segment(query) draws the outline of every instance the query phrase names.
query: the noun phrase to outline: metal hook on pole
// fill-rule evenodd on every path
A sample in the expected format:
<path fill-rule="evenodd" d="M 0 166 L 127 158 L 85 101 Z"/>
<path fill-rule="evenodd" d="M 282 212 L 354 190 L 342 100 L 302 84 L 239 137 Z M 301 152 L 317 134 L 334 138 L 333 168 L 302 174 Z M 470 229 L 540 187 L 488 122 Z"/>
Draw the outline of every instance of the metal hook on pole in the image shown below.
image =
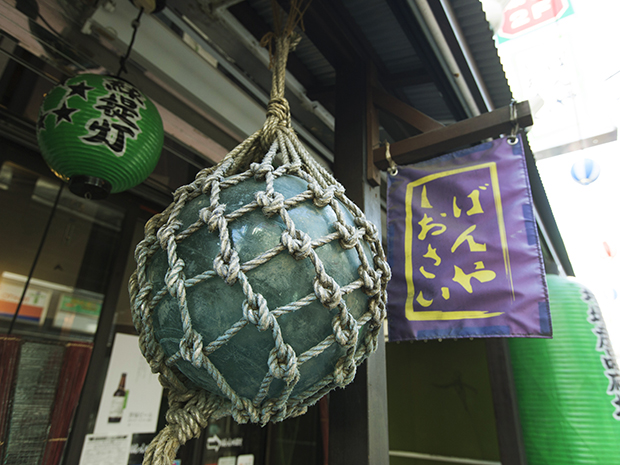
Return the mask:
<path fill-rule="evenodd" d="M 385 153 L 385 157 L 389 165 L 387 171 L 391 176 L 395 176 L 398 174 L 398 170 L 397 165 L 393 160 L 390 153 L 390 145 L 388 141 L 385 142 L 386 148 Z"/>
<path fill-rule="evenodd" d="M 510 119 L 512 126 L 511 132 L 507 139 L 508 145 L 516 145 L 518 142 L 517 134 L 519 130 L 518 117 L 517 102 L 513 99 L 510 104 Z"/>

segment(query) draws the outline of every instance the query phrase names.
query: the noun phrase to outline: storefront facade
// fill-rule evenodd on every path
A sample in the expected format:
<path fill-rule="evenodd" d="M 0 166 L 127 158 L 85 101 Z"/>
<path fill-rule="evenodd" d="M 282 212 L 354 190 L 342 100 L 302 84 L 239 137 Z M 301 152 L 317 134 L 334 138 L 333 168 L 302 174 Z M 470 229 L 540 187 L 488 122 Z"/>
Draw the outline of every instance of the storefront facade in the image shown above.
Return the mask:
<path fill-rule="evenodd" d="M 1 5 L 0 149 L 0 237 L 4 246 L 0 258 L 0 336 L 4 341 L 1 368 L 13 381 L 5 386 L 0 421 L 2 463 L 79 464 L 88 438 L 95 434 L 117 334 L 134 335 L 127 284 L 135 266 L 133 254 L 149 218 L 169 205 L 172 191 L 191 181 L 200 169 L 213 165 L 262 123 L 270 79 L 263 51 L 253 55 L 246 50 L 269 28 L 266 2 L 233 2 L 229 10 L 218 4 L 200 7 L 199 2 L 182 2 L 173 9 L 143 19 L 126 77 L 158 104 L 166 133 L 162 155 L 152 175 L 140 186 L 95 202 L 75 196 L 51 173 L 39 154 L 35 125 L 43 95 L 69 76 L 87 70 L 115 72 L 120 52 L 125 50 L 135 9 L 129 1 L 120 0 L 116 6 L 86 1 L 72 9 L 61 2 Z M 392 464 L 425 463 L 429 457 L 464 457 L 483 463 L 524 463 L 507 351 L 502 341 L 467 340 L 424 343 L 380 344 L 377 353 L 359 369 L 354 385 L 333 392 L 301 417 L 266 426 L 236 425 L 230 418 L 212 423 L 201 437 L 181 448 L 178 456 L 182 464 Z M 382 223 L 382 194 L 362 160 L 382 138 L 401 138 L 419 133 L 380 113 L 381 131 L 371 124 L 372 87 L 379 85 L 446 125 L 509 103 L 509 93 L 505 79 L 495 85 L 488 76 L 503 76 L 496 53 L 491 72 L 486 69 L 487 90 L 476 66 L 467 66 L 467 29 L 448 27 L 450 18 L 474 16 L 476 28 L 484 27 L 484 16 L 477 2 L 445 2 L 450 8 L 406 8 L 406 2 L 390 1 L 370 5 L 408 46 L 411 60 L 388 56 L 386 40 L 366 24 L 373 14 L 343 0 L 335 6 L 316 0 L 305 16 L 309 48 L 303 47 L 291 59 L 291 105 L 295 127 L 313 155 L 345 185 L 349 195 L 377 225 Z M 551 219 L 542 226 L 560 267 L 569 267 Z M 139 463 L 140 453 L 153 436 L 152 431 L 134 431 L 128 464 Z M 55 413 L 60 382 L 76 409 Z M 445 53 L 456 48 L 463 54 L 451 55 L 462 75 L 446 72 Z M 158 429 L 165 425 L 166 393 L 155 407 Z M 21 354 L 16 365 L 8 364 L 10 349 Z M 444 52 L 431 52 L 431 38 Z M 494 45 L 487 29 L 484 47 Z M 117 376 L 112 382 L 121 390 L 125 385 Z M 546 205 L 538 192 L 539 205 Z"/>

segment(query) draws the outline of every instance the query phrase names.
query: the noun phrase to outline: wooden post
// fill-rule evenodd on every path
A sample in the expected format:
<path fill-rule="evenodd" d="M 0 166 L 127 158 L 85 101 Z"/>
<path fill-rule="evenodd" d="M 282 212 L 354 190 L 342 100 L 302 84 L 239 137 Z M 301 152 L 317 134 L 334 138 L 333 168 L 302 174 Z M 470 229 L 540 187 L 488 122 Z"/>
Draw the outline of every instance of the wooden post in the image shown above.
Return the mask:
<path fill-rule="evenodd" d="M 489 338 L 486 342 L 487 357 L 496 421 L 496 425 L 500 457 L 502 465 L 527 465 L 520 421 L 511 363 L 509 346 L 506 338 Z"/>
<path fill-rule="evenodd" d="M 329 410 L 330 420 L 329 431 L 329 465 L 389 465 L 386 370 L 385 363 L 385 341 L 381 334 L 377 352 L 359 367 L 354 382 L 344 389 L 330 392 Z M 347 190 L 347 196 L 365 211 L 366 216 L 380 228 L 381 218 L 379 187 L 371 187 L 367 181 L 366 153 L 372 153 L 372 134 L 369 134 L 367 122 L 369 107 L 372 103 L 369 73 L 365 64 L 359 63 L 345 63 L 337 70 L 336 87 L 336 118 L 334 174 Z"/>

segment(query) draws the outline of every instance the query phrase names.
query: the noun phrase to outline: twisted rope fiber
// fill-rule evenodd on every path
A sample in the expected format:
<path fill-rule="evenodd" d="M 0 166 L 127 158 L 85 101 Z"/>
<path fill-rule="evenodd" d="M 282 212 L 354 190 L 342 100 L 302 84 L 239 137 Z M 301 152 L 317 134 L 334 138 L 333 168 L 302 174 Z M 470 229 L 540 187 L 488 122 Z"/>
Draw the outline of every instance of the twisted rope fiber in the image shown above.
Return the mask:
<path fill-rule="evenodd" d="M 366 219 L 361 211 L 344 193 L 344 189 L 329 172 L 318 164 L 301 144 L 292 128 L 288 104 L 284 98 L 284 74 L 288 52 L 297 39 L 291 36 L 292 26 L 286 35 L 269 38 L 275 43 L 272 95 L 264 126 L 231 151 L 218 165 L 201 171 L 192 183 L 176 190 L 172 204 L 145 225 L 145 238 L 135 250 L 137 268 L 129 282 L 133 322 L 139 334 L 140 348 L 154 373 L 158 373 L 162 386 L 168 390 L 169 406 L 166 418 L 168 424 L 151 443 L 145 456 L 145 465 L 170 465 L 179 447 L 206 427 L 208 421 L 231 415 L 238 423 L 278 421 L 302 414 L 330 390 L 347 385 L 353 380 L 357 366 L 375 349 L 386 306 L 386 288 L 390 273 L 375 226 Z M 266 373 L 253 400 L 243 397 L 234 390 L 210 359 L 210 355 L 228 343 L 248 324 L 271 334 L 274 344 L 267 361 Z M 240 286 L 244 295 L 243 316 L 227 330 L 211 341 L 205 341 L 192 325 L 192 317 L 187 301 L 187 289 L 212 279 L 221 279 L 229 285 Z M 265 298 L 253 288 L 246 274 L 280 254 L 289 254 L 297 260 L 308 260 L 314 269 L 313 293 L 271 310 Z M 231 239 L 230 225 L 257 209 L 267 217 L 279 217 L 285 225 L 280 244 L 242 263 Z M 299 355 L 284 339 L 278 317 L 299 311 L 317 300 L 332 313 L 332 333 Z M 213 262 L 213 269 L 186 277 L 186 264 L 177 251 L 179 244 L 205 228 L 219 238 L 220 249 Z M 153 311 L 164 298 L 173 299 L 179 309 L 183 332 L 177 351 L 168 358 L 154 335 Z M 361 264 L 358 270 L 359 278 L 341 287 L 328 273 L 316 250 L 329 243 L 338 243 L 342 249 L 355 251 Z M 305 202 L 312 202 L 318 208 L 331 208 L 336 217 L 334 232 L 315 240 L 295 225 L 288 211 Z M 339 358 L 331 374 L 300 392 L 292 393 L 300 378 L 300 367 L 334 345 L 344 348 L 344 355 Z M 252 178 L 265 183 L 264 191 L 255 192 L 255 200 L 229 213 L 220 198 L 222 191 Z M 194 387 L 175 365 L 181 360 L 209 374 L 220 391 L 219 395 Z M 285 174 L 295 176 L 307 182 L 307 190 L 288 199 L 274 189 L 274 181 Z M 168 265 L 163 288 L 155 288 L 146 271 L 153 256 L 160 251 L 165 254 Z M 179 215 L 188 203 L 202 195 L 208 196 L 209 206 L 200 210 L 197 220 L 183 229 Z M 358 289 L 368 295 L 368 309 L 357 321 L 347 307 L 344 296 Z M 275 378 L 281 380 L 285 386 L 275 398 L 268 398 L 270 386 Z M 354 225 L 348 224 L 343 207 L 354 217 Z M 372 262 L 367 258 L 362 242 L 371 250 Z"/>

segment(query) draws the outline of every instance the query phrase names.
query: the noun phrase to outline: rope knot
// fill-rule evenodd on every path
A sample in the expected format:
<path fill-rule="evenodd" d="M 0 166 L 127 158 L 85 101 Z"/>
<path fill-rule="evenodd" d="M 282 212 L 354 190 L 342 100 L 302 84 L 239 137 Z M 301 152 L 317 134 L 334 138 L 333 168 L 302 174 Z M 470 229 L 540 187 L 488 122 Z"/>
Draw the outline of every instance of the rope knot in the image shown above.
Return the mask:
<path fill-rule="evenodd" d="M 257 293 L 256 294 L 252 293 L 243 303 L 243 309 L 244 317 L 251 323 L 256 326 L 259 331 L 264 331 L 273 326 L 275 317 L 270 312 L 265 299 L 261 294 Z"/>
<path fill-rule="evenodd" d="M 335 339 L 340 345 L 346 347 L 350 346 L 354 347 L 357 345 L 358 335 L 357 321 L 355 319 L 347 309 L 346 305 L 340 304 L 341 310 L 332 320 L 332 326 Z"/>
<path fill-rule="evenodd" d="M 216 206 L 206 207 L 200 210 L 199 215 L 200 220 L 206 224 L 209 231 L 212 232 L 216 231 L 219 227 L 220 230 L 226 223 L 226 220 L 224 215 L 226 207 L 223 203 Z"/>
<path fill-rule="evenodd" d="M 224 281 L 229 285 L 236 284 L 240 270 L 240 264 L 238 255 L 235 249 L 229 248 L 224 255 L 221 253 L 216 256 L 213 262 L 213 268 Z"/>
<path fill-rule="evenodd" d="M 372 243 L 373 242 L 378 242 L 379 240 L 378 230 L 376 226 L 364 217 L 356 217 L 355 220 L 356 225 L 364 229 L 365 231 L 363 238 L 368 242 Z"/>
<path fill-rule="evenodd" d="M 270 148 L 273 143 L 277 138 L 277 130 L 288 129 L 292 128 L 289 102 L 283 97 L 272 96 L 267 108 L 267 115 L 266 120 L 262 128 L 261 141 L 262 148 L 266 151 Z"/>
<path fill-rule="evenodd" d="M 267 109 L 267 119 L 272 119 L 271 124 L 273 124 L 287 128 L 291 128 L 291 121 L 290 106 L 288 102 L 285 98 L 281 97 L 274 97 L 269 101 Z"/>
<path fill-rule="evenodd" d="M 237 396 L 235 402 L 230 406 L 232 416 L 235 421 L 240 424 L 244 424 L 249 422 L 256 423 L 259 421 L 259 416 L 251 402 L 247 399 L 243 398 Z"/>
<path fill-rule="evenodd" d="M 271 350 L 268 361 L 270 372 L 275 378 L 281 379 L 288 384 L 298 382 L 300 375 L 297 365 L 297 358 L 294 349 L 289 344 L 283 343 L 279 347 L 275 347 Z"/>
<path fill-rule="evenodd" d="M 297 261 L 308 257 L 312 251 L 312 241 L 309 235 L 302 231 L 296 230 L 295 229 L 292 235 L 289 230 L 284 230 L 281 236 L 281 241 L 283 245 L 287 247 L 288 251 Z"/>
<path fill-rule="evenodd" d="M 265 191 L 260 191 L 255 193 L 255 198 L 258 204 L 262 209 L 263 213 L 268 217 L 272 216 L 280 212 L 284 207 L 284 202 L 285 198 L 281 193 L 277 192 L 272 193 L 271 195 Z"/>
<path fill-rule="evenodd" d="M 335 222 L 334 227 L 341 237 L 340 242 L 341 246 L 345 249 L 349 249 L 354 248 L 357 244 L 360 236 L 360 232 L 354 227 L 340 222 Z"/>
<path fill-rule="evenodd" d="M 330 204 L 334 196 L 335 190 L 335 186 L 330 186 L 325 189 L 321 188 L 318 183 L 314 182 L 310 182 L 308 186 L 313 193 L 313 203 L 318 207 L 322 208 Z"/>
<path fill-rule="evenodd" d="M 253 163 L 250 165 L 250 169 L 256 180 L 264 180 L 267 174 L 272 172 L 274 168 L 270 163 Z"/>
<path fill-rule="evenodd" d="M 373 260 L 376 269 L 381 270 L 382 274 L 381 279 L 382 284 L 387 285 L 391 278 L 391 269 L 388 263 L 383 257 L 376 255 Z"/>
<path fill-rule="evenodd" d="M 321 274 L 323 275 L 315 276 L 313 284 L 315 294 L 321 303 L 327 308 L 332 309 L 336 307 L 340 303 L 342 296 L 341 289 L 334 279 L 326 274 Z"/>
<path fill-rule="evenodd" d="M 207 169 L 203 169 L 197 174 L 196 179 L 201 181 L 199 186 L 201 193 L 208 195 L 212 191 L 214 186 L 219 186 L 224 177 L 218 173 L 214 173 L 210 171 L 212 168 Z"/>
<path fill-rule="evenodd" d="M 355 376 L 356 372 L 356 365 L 354 361 L 349 359 L 346 357 L 342 357 L 338 362 L 335 370 L 334 371 L 334 382 L 337 386 L 342 387 L 346 386 L 352 382 Z"/>
<path fill-rule="evenodd" d="M 185 264 L 182 259 L 178 258 L 166 272 L 164 278 L 166 285 L 168 291 L 171 296 L 176 298 L 182 295 L 182 290 L 185 286 L 183 269 L 184 269 Z"/>
<path fill-rule="evenodd" d="M 163 250 L 167 250 L 169 246 L 175 241 L 175 234 L 181 226 L 181 221 L 176 219 L 171 221 L 164 227 L 163 227 L 157 231 L 157 237 L 161 247 Z"/>
<path fill-rule="evenodd" d="M 195 405 L 195 399 L 190 399 L 184 406 L 170 401 L 171 405 L 166 414 L 166 419 L 169 424 L 166 428 L 164 428 L 151 444 L 146 454 L 144 463 L 152 463 L 151 460 L 158 460 L 151 456 L 157 453 L 152 446 L 159 446 L 158 449 L 163 445 L 168 447 L 172 447 L 174 454 L 179 445 L 200 434 L 201 429 L 206 426 L 208 416 L 201 412 L 200 405 Z M 157 444 L 160 440 L 165 444 Z M 167 442 L 173 439 L 172 444 Z M 170 453 L 166 449 L 164 453 Z M 199 396 L 199 394 L 195 394 L 194 397 Z M 162 454 L 161 449 L 158 454 Z M 152 458 L 147 458 L 148 454 Z"/>
<path fill-rule="evenodd" d="M 366 294 L 371 296 L 375 295 L 380 292 L 381 288 L 381 280 L 378 272 L 370 268 L 366 268 L 361 265 L 358 269 L 358 273 L 361 278 L 363 282 L 363 289 Z"/>
<path fill-rule="evenodd" d="M 369 300 L 369 311 L 371 314 L 371 321 L 369 321 L 369 328 L 377 327 L 381 327 L 387 313 L 386 308 L 386 300 L 384 296 L 378 294 L 373 296 Z"/>
<path fill-rule="evenodd" d="M 183 359 L 191 363 L 198 369 L 202 364 L 202 351 L 203 347 L 202 336 L 194 331 L 187 331 L 179 344 L 179 351 Z"/>

